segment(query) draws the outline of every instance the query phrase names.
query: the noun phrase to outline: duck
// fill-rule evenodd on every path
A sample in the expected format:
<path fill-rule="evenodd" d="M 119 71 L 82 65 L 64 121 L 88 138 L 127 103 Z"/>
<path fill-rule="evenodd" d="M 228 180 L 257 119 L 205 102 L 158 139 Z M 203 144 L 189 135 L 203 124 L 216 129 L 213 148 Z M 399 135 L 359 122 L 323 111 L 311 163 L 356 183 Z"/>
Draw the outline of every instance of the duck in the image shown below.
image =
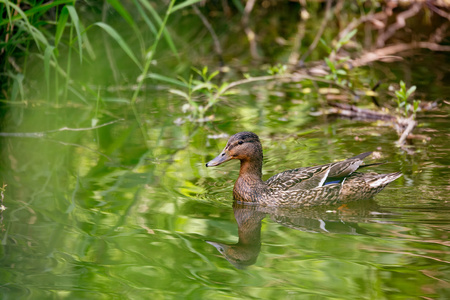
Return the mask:
<path fill-rule="evenodd" d="M 296 168 L 279 173 L 263 182 L 262 176 L 263 154 L 262 145 L 258 136 L 254 132 L 243 131 L 231 136 L 222 152 L 216 157 L 207 163 L 205 167 L 215 167 L 234 159 L 240 161 L 240 168 L 239 175 L 234 185 L 233 192 L 233 199 L 239 203 L 264 206 L 285 207 L 328 205 L 343 204 L 353 201 L 371 199 L 385 188 L 388 184 L 402 176 L 401 172 L 390 173 L 386 174 L 355 172 L 366 167 L 379 165 L 383 163 L 364 164 L 363 159 L 369 156 L 373 152 L 366 152 L 341 161 L 316 166 Z"/>

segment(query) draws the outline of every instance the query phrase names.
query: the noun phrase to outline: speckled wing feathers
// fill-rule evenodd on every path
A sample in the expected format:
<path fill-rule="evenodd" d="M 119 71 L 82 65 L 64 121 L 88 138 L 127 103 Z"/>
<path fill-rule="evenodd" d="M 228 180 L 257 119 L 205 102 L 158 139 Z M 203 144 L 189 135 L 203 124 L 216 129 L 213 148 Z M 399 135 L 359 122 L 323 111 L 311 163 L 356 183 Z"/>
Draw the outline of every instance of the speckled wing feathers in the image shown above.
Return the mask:
<path fill-rule="evenodd" d="M 373 153 L 371 152 L 367 152 L 343 161 L 312 167 L 307 167 L 294 169 L 282 172 L 271 177 L 265 182 L 272 191 L 294 189 L 308 189 L 316 187 L 315 182 L 314 178 L 318 179 L 317 175 L 322 173 L 329 169 L 328 178 L 336 178 L 348 176 L 358 169 L 363 163 L 362 159 Z M 312 183 L 307 183 L 304 181 L 314 180 Z"/>

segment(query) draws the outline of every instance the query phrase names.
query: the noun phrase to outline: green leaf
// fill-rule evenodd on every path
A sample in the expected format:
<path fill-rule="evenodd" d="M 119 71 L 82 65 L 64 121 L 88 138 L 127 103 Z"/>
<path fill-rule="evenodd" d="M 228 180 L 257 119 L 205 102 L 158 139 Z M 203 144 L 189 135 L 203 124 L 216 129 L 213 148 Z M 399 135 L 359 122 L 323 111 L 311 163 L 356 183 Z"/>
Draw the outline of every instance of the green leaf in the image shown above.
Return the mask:
<path fill-rule="evenodd" d="M 22 100 L 23 98 L 24 93 L 23 90 L 23 85 L 24 75 L 19 73 L 20 74 L 15 74 L 15 75 L 10 72 L 8 72 L 8 77 L 9 75 L 12 79 L 13 77 L 13 85 L 11 91 L 11 101 L 16 101 L 18 93 L 19 95 L 20 93 Z"/>
<path fill-rule="evenodd" d="M 49 45 L 45 50 L 44 57 L 44 70 L 45 78 L 47 85 L 47 89 L 49 92 L 50 88 L 50 62 L 51 58 L 53 55 L 53 50 L 56 48 L 54 47 Z"/>
<path fill-rule="evenodd" d="M 219 74 L 219 71 L 216 71 L 211 74 L 210 75 L 208 78 L 208 81 L 210 81 L 216 76 Z"/>
<path fill-rule="evenodd" d="M 139 13 L 151 31 L 156 37 L 157 33 L 157 30 L 155 26 L 151 20 L 150 20 L 145 12 L 142 7 L 137 0 L 133 0 L 134 3 Z"/>
<path fill-rule="evenodd" d="M 80 58 L 80 63 L 82 60 L 82 39 L 80 25 L 78 14 L 73 6 L 67 5 L 69 6 L 65 6 L 67 9 L 71 18 L 72 22 L 72 23 L 75 27 L 77 35 L 78 41 L 79 50 Z"/>
<path fill-rule="evenodd" d="M 150 3 L 146 0 L 139 0 L 142 6 L 144 6 L 151 14 L 158 24 L 160 26 L 162 26 L 162 20 L 156 11 Z M 179 60 L 179 55 L 174 43 L 169 33 L 165 27 L 163 30 L 163 35 L 171 50 L 175 55 Z M 154 34 L 157 35 L 157 33 Z M 171 12 L 166 12 L 169 13 Z"/>
<path fill-rule="evenodd" d="M 168 77 L 159 74 L 153 73 L 151 73 L 147 75 L 146 78 L 149 78 L 161 81 L 172 84 L 180 86 L 186 88 L 188 88 L 188 84 L 179 80 L 178 80 Z"/>
<path fill-rule="evenodd" d="M 213 89 L 214 86 L 210 83 L 201 83 L 197 85 L 191 90 L 193 91 L 202 90 L 200 89 L 205 89 L 209 90 Z"/>
<path fill-rule="evenodd" d="M 169 92 L 173 94 L 178 95 L 186 99 L 187 100 L 189 100 L 189 98 L 188 94 L 180 90 L 172 89 L 170 89 Z"/>
<path fill-rule="evenodd" d="M 240 0 L 232 0 L 232 1 L 235 6 L 239 11 L 241 14 L 245 12 L 244 11 L 245 9 Z"/>
<path fill-rule="evenodd" d="M 322 45 L 323 45 L 329 55 L 332 51 L 332 48 L 327 45 L 326 41 L 322 38 L 319 39 L 321 40 L 319 40 Z"/>
<path fill-rule="evenodd" d="M 353 30 L 344 36 L 340 41 L 341 44 L 345 44 L 346 43 L 357 33 L 357 29 L 355 29 Z"/>
<path fill-rule="evenodd" d="M 122 17 L 125 21 L 133 27 L 136 27 L 136 25 L 132 17 L 128 12 L 118 0 L 107 0 L 107 1 Z"/>
<path fill-rule="evenodd" d="M 69 14 L 68 15 L 68 11 L 66 7 L 63 7 L 59 16 L 55 36 L 55 47 L 57 47 L 60 41 L 62 35 L 66 26 Z"/>
<path fill-rule="evenodd" d="M 332 73 L 335 73 L 336 71 L 335 67 L 333 62 L 327 58 L 325 58 L 325 61 L 326 63 L 330 69 Z"/>
<path fill-rule="evenodd" d="M 174 6 L 170 13 L 172 13 L 178 10 L 188 6 L 192 5 L 201 1 L 203 0 L 187 0 L 179 4 Z"/>
<path fill-rule="evenodd" d="M 408 98 L 414 91 L 415 93 L 416 87 L 417 86 L 411 86 L 406 93 L 406 97 Z"/>
<path fill-rule="evenodd" d="M 98 22 L 93 24 L 101 28 L 113 38 L 119 45 L 135 64 L 142 70 L 142 66 L 139 62 L 130 48 L 125 42 L 118 32 L 110 26 L 108 24 L 102 22 Z"/>

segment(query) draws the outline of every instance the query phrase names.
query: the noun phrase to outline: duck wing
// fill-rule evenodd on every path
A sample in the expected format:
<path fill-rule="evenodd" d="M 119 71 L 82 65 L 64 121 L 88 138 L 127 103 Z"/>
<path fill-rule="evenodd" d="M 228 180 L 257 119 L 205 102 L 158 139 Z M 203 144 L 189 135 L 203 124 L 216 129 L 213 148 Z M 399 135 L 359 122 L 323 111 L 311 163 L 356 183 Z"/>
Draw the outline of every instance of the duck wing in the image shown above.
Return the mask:
<path fill-rule="evenodd" d="M 306 167 L 289 170 L 274 175 L 265 182 L 269 187 L 273 191 L 286 190 L 290 189 L 294 190 L 303 189 L 309 189 L 322 186 L 327 179 L 334 178 L 340 178 L 348 176 L 358 169 L 363 163 L 363 159 L 371 154 L 373 152 L 366 152 L 343 161 L 312 167 Z"/>

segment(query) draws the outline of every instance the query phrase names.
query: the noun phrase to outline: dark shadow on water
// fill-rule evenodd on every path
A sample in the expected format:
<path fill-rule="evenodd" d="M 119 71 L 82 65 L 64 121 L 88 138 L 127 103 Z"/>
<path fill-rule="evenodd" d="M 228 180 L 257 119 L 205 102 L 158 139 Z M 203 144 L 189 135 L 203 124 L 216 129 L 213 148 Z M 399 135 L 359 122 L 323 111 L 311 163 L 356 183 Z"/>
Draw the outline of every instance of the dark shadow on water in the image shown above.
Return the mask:
<path fill-rule="evenodd" d="M 367 235 L 367 231 L 359 226 L 358 223 L 376 222 L 382 215 L 390 215 L 390 213 L 381 210 L 374 200 L 363 201 L 353 202 L 339 206 L 325 206 L 301 208 L 285 208 L 265 207 L 241 204 L 234 202 L 233 209 L 236 221 L 238 225 L 238 234 L 239 238 L 237 244 L 227 244 L 218 242 L 208 241 L 206 242 L 212 245 L 234 266 L 239 269 L 243 269 L 256 263 L 259 254 L 261 249 L 261 222 L 268 214 L 274 222 L 289 228 L 306 232 L 321 233 L 331 233 L 357 235 Z M 373 219 L 375 215 L 377 219 Z"/>

